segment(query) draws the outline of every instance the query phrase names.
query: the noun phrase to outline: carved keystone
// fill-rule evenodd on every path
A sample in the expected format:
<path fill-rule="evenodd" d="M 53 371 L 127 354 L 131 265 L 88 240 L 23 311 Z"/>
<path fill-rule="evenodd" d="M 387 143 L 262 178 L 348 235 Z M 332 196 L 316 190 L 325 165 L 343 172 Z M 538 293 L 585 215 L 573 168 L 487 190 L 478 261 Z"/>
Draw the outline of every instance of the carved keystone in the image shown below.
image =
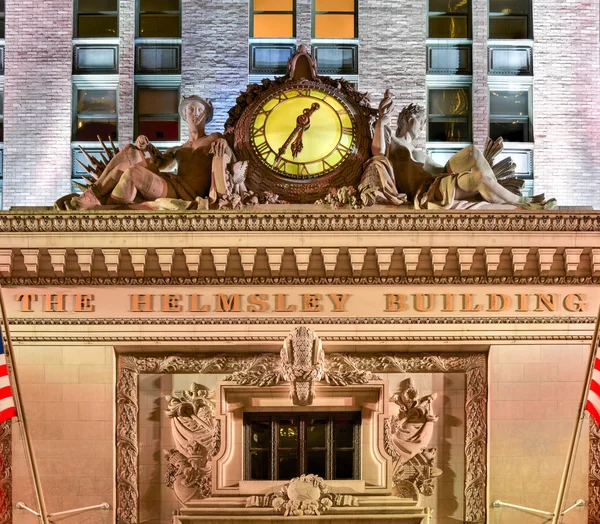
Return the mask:
<path fill-rule="evenodd" d="M 211 248 L 211 252 L 213 257 L 214 266 L 217 274 L 217 276 L 221 277 L 225 276 L 230 248 Z"/>
<path fill-rule="evenodd" d="M 564 263 L 565 270 L 567 274 L 572 274 L 576 272 L 580 263 L 581 257 L 583 250 L 582 248 L 566 248 L 563 255 Z"/>
<path fill-rule="evenodd" d="M 304 277 L 307 275 L 310 259 L 312 252 L 312 248 L 294 248 L 293 250 L 296 262 L 297 269 L 300 277 Z"/>
<path fill-rule="evenodd" d="M 238 250 L 240 257 L 243 270 L 245 276 L 248 277 L 252 276 L 254 266 L 255 262 L 255 258 L 257 253 L 257 248 L 239 248 Z"/>
<path fill-rule="evenodd" d="M 394 252 L 394 248 L 376 248 L 376 253 L 380 276 L 387 276 L 391 265 L 392 257 Z"/>
<path fill-rule="evenodd" d="M 12 271 L 13 257 L 13 253 L 12 249 L 0 249 L 0 275 L 4 277 L 8 277 L 11 275 Z"/>
<path fill-rule="evenodd" d="M 47 249 L 50 256 L 50 262 L 54 271 L 55 275 L 59 277 L 64 276 L 66 264 L 66 249 Z"/>
<path fill-rule="evenodd" d="M 340 249 L 338 248 L 321 248 L 321 251 L 323 258 L 325 270 L 327 276 L 332 276 L 334 273 L 338 258 Z"/>
<path fill-rule="evenodd" d="M 538 257 L 538 263 L 539 273 L 542 275 L 547 274 L 550 270 L 552 266 L 556 248 L 539 248 L 537 253 Z"/>
<path fill-rule="evenodd" d="M 284 253 L 284 248 L 266 248 L 267 257 L 271 273 L 271 275 L 275 277 L 279 276 L 279 273 L 281 268 L 283 255 Z"/>
<path fill-rule="evenodd" d="M 528 255 L 531 248 L 511 248 L 512 265 L 514 274 L 519 274 L 523 272 L 526 265 Z"/>
<path fill-rule="evenodd" d="M 38 249 L 20 249 L 23 256 L 24 262 L 27 272 L 29 276 L 33 276 L 37 275 L 39 266 L 40 250 Z"/>
<path fill-rule="evenodd" d="M 81 273 L 83 277 L 88 277 L 92 274 L 94 250 L 90 248 L 83 249 L 74 249 L 77 256 L 77 262 Z M 110 276 L 117 276 L 116 270 L 114 274 L 109 273 Z M 118 248 L 116 251 L 119 252 Z"/>
<path fill-rule="evenodd" d="M 348 250 L 353 276 L 360 276 L 364 265 L 365 257 L 367 252 L 367 248 L 349 248 Z"/>
<path fill-rule="evenodd" d="M 188 271 L 190 276 L 193 277 L 199 276 L 198 275 L 200 267 L 200 258 L 202 254 L 202 248 L 187 248 L 183 250 Z"/>
<path fill-rule="evenodd" d="M 108 273 L 110 277 L 115 277 L 118 275 L 120 260 L 120 254 L 121 252 L 119 248 L 111 248 L 109 249 L 102 249 L 102 253 L 104 258 L 104 262 Z M 91 271 L 91 257 L 87 258 L 83 255 L 87 255 L 87 253 L 82 253 L 80 258 L 78 252 L 78 261 L 81 271 L 87 270 Z M 86 265 L 89 261 L 89 267 Z"/>
<path fill-rule="evenodd" d="M 173 259 L 175 251 L 173 248 L 156 248 L 156 253 L 158 257 L 158 261 L 161 272 L 164 277 L 170 276 L 172 269 Z"/>
<path fill-rule="evenodd" d="M 433 268 L 433 272 L 435 276 L 441 275 L 445 266 L 447 261 L 447 257 L 449 250 L 448 248 L 431 248 L 430 251 L 431 260 Z"/>
<path fill-rule="evenodd" d="M 468 274 L 471 270 L 475 253 L 477 248 L 458 248 L 457 251 L 458 255 L 459 267 L 460 274 L 464 275 Z"/>
<path fill-rule="evenodd" d="M 147 253 L 147 249 L 135 248 L 137 249 L 128 249 L 131 258 L 131 262 L 134 270 L 135 275 L 138 277 L 142 277 L 144 274 L 146 262 Z"/>
<path fill-rule="evenodd" d="M 421 252 L 421 248 L 403 248 L 404 262 L 406 273 L 409 274 L 415 273 L 419 262 L 419 257 Z"/>
<path fill-rule="evenodd" d="M 593 274 L 596 275 L 600 272 L 600 249 L 591 249 L 590 256 L 590 261 L 591 269 Z"/>
<path fill-rule="evenodd" d="M 503 248 L 485 248 L 484 251 L 485 255 L 486 271 L 489 276 L 495 274 L 499 266 Z"/>

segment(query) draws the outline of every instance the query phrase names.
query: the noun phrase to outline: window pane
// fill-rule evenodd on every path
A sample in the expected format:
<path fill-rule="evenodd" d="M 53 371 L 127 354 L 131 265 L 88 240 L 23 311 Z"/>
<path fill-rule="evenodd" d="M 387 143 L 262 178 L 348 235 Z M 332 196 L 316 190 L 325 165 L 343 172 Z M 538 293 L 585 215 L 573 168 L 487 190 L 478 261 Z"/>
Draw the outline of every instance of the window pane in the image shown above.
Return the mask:
<path fill-rule="evenodd" d="M 293 11 L 294 7 L 293 4 L 293 0 L 254 0 L 254 11 Z"/>
<path fill-rule="evenodd" d="M 281 451 L 278 452 L 279 458 L 279 463 L 278 480 L 288 480 L 299 475 L 299 467 L 298 454 L 297 450 L 287 450 Z"/>
<path fill-rule="evenodd" d="M 78 47 L 76 51 L 76 70 L 82 70 L 107 69 L 111 70 L 116 69 L 117 49 L 108 47 Z"/>
<path fill-rule="evenodd" d="M 467 0 L 429 0 L 429 12 L 432 13 L 436 12 L 439 13 L 462 13 L 467 14 L 468 12 L 469 5 Z"/>
<path fill-rule="evenodd" d="M 177 89 L 173 89 L 169 90 L 165 89 L 138 89 L 138 111 L 140 115 L 157 114 L 177 114 L 178 110 L 178 102 L 179 94 Z"/>
<path fill-rule="evenodd" d="M 355 38 L 355 16 L 352 14 L 317 14 L 315 17 L 315 25 L 314 34 L 315 38 Z"/>
<path fill-rule="evenodd" d="M 77 115 L 96 114 L 116 114 L 116 90 L 77 90 Z"/>
<path fill-rule="evenodd" d="M 515 121 L 505 122 L 490 122 L 490 138 L 495 139 L 502 137 L 507 142 L 529 142 L 528 122 L 519 121 Z"/>
<path fill-rule="evenodd" d="M 343 421 L 336 421 L 334 430 L 335 446 L 337 448 L 352 448 L 354 445 L 354 423 L 350 421 L 349 422 Z"/>
<path fill-rule="evenodd" d="M 490 72 L 495 72 L 517 74 L 531 74 L 531 48 L 490 48 Z"/>
<path fill-rule="evenodd" d="M 468 38 L 467 23 L 467 16 L 431 16 L 429 19 L 429 38 Z"/>
<path fill-rule="evenodd" d="M 308 450 L 307 453 L 307 459 L 306 474 L 315 474 L 322 477 L 322 478 L 326 478 L 327 474 L 326 469 L 326 450 Z"/>
<path fill-rule="evenodd" d="M 138 61 L 136 65 L 139 72 L 158 72 L 167 70 L 172 71 L 179 70 L 179 54 L 178 49 L 171 47 L 152 47 L 142 46 L 138 48 Z"/>
<path fill-rule="evenodd" d="M 253 421 L 251 425 L 250 446 L 252 448 L 262 448 L 269 449 L 271 442 L 271 425 L 270 421 L 267 420 L 263 421 Z"/>
<path fill-rule="evenodd" d="M 298 442 L 298 422 L 291 420 L 281 420 L 279 424 L 279 440 L 278 444 L 279 448 L 297 448 Z"/>
<path fill-rule="evenodd" d="M 83 38 L 106 38 L 118 36 L 118 21 L 117 16 L 95 15 L 79 15 L 78 20 L 78 37 Z"/>
<path fill-rule="evenodd" d="M 316 49 L 313 45 L 313 56 L 317 56 L 318 70 L 321 71 L 343 73 L 358 74 L 355 57 L 355 48 L 351 47 L 320 47 Z"/>
<path fill-rule="evenodd" d="M 269 470 L 270 462 L 270 452 L 267 450 L 252 450 L 250 454 L 250 476 L 251 480 L 269 480 L 270 478 Z"/>
<path fill-rule="evenodd" d="M 293 27 L 293 14 L 255 14 L 253 19 L 254 23 L 253 28 L 253 36 L 259 38 L 290 38 L 294 36 Z"/>
<path fill-rule="evenodd" d="M 469 93 L 467 89 L 455 89 L 429 89 L 429 115 L 467 116 L 469 111 Z"/>
<path fill-rule="evenodd" d="M 508 115 L 513 116 L 528 116 L 528 92 L 526 91 L 513 92 L 507 91 L 491 91 L 490 96 L 490 114 L 504 116 Z"/>
<path fill-rule="evenodd" d="M 489 38 L 492 39 L 524 39 L 528 38 L 528 22 L 526 16 L 507 16 L 503 17 L 490 17 Z"/>
<path fill-rule="evenodd" d="M 180 11 L 180 4 L 179 0 L 140 0 L 140 12 L 153 11 L 153 12 L 176 11 Z"/>
<path fill-rule="evenodd" d="M 271 46 L 259 46 L 251 46 L 251 50 L 253 59 L 252 70 L 262 71 L 285 72 L 287 68 L 287 63 L 292 54 L 292 48 L 288 46 L 286 47 L 279 47 L 275 45 Z"/>
<path fill-rule="evenodd" d="M 351 450 L 344 451 L 336 451 L 335 462 L 335 479 L 350 479 L 354 478 L 354 452 Z"/>
<path fill-rule="evenodd" d="M 430 120 L 429 125 L 429 135 L 428 140 L 433 141 L 448 141 L 453 142 L 470 141 L 470 135 L 468 123 L 464 122 L 452 121 L 434 122 Z"/>
<path fill-rule="evenodd" d="M 317 448 L 326 447 L 326 438 L 327 420 L 315 420 L 317 419 L 307 421 L 306 431 L 307 433 L 307 448 Z"/>
<path fill-rule="evenodd" d="M 140 37 L 155 37 L 176 38 L 180 36 L 180 31 L 179 14 L 140 14 Z"/>
<path fill-rule="evenodd" d="M 117 123 L 116 119 L 100 119 L 88 120 L 84 118 L 78 118 L 77 123 L 77 127 L 74 139 L 78 141 L 97 141 L 97 136 L 99 135 L 103 138 L 111 137 L 116 140 L 117 136 Z"/>
<path fill-rule="evenodd" d="M 355 0 L 315 0 L 315 11 L 337 12 L 341 11 L 344 12 L 354 12 L 355 4 Z"/>
<path fill-rule="evenodd" d="M 495 13 L 501 13 L 509 15 L 522 14 L 529 14 L 529 2 L 522 0 L 490 0 L 490 12 Z"/>
<path fill-rule="evenodd" d="M 117 0 L 78 0 L 77 5 L 79 13 L 94 13 L 103 12 L 118 11 L 118 4 Z"/>

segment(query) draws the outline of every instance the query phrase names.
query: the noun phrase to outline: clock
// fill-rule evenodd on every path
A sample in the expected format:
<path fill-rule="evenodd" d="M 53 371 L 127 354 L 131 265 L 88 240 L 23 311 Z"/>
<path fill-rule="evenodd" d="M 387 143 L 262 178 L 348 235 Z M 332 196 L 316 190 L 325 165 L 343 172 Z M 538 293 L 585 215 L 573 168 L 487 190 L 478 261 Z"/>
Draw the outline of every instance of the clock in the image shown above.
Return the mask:
<path fill-rule="evenodd" d="M 247 161 L 246 186 L 258 195 L 274 194 L 291 203 L 312 203 L 326 195 L 331 188 L 358 185 L 365 161 L 371 156 L 372 126 L 376 112 L 370 105 L 368 95 L 358 92 L 350 82 L 318 75 L 316 63 L 304 46 L 300 46 L 289 62 L 287 75 L 274 79 L 265 79 L 259 84 L 250 84 L 237 100 L 237 105 L 230 110 L 225 135 L 232 145 L 237 160 Z"/>
<path fill-rule="evenodd" d="M 307 87 L 284 90 L 270 97 L 258 105 L 251 122 L 250 140 L 254 151 L 262 163 L 273 171 L 285 177 L 302 180 L 308 180 L 323 176 L 333 171 L 341 165 L 356 148 L 356 123 L 350 110 L 339 96 L 315 87 Z"/>

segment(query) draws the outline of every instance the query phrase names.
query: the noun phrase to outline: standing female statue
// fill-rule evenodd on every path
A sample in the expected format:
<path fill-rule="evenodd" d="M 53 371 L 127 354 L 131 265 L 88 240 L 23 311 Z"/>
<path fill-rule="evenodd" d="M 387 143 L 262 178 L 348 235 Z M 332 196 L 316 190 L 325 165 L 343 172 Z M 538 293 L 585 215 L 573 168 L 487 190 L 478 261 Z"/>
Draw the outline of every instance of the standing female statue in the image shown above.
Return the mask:
<path fill-rule="evenodd" d="M 522 197 L 508 190 L 498 182 L 490 165 L 479 149 L 474 146 L 469 146 L 454 154 L 445 166 L 438 165 L 430 156 L 414 147 L 413 141 L 419 137 L 425 125 L 426 115 L 423 106 L 412 104 L 407 106 L 399 113 L 396 135 L 393 137 L 389 126 L 393 107 L 391 95 L 388 89 L 379 107 L 379 116 L 376 122 L 372 148 L 373 158 L 366 164 L 362 182 L 378 186 L 385 200 L 396 204 L 406 199 L 413 201 L 416 208 L 443 209 L 475 207 L 483 202 L 498 204 L 507 204 L 528 209 L 551 209 L 557 204 L 554 199 L 544 200 L 543 195 L 532 197 Z"/>
<path fill-rule="evenodd" d="M 162 153 L 143 135 L 137 138 L 136 145 L 128 145 L 111 159 L 95 182 L 82 194 L 71 198 L 70 207 L 76 209 L 88 209 L 103 205 L 126 205 L 164 198 L 194 201 L 197 197 L 204 198 L 211 196 L 216 200 L 216 193 L 222 194 L 228 179 L 227 167 L 234 154 L 220 133 L 205 134 L 205 126 L 212 120 L 213 108 L 211 101 L 193 95 L 182 100 L 179 107 L 179 113 L 189 126 L 189 140 L 181 146 L 172 148 Z M 175 167 L 177 174 L 172 173 Z"/>

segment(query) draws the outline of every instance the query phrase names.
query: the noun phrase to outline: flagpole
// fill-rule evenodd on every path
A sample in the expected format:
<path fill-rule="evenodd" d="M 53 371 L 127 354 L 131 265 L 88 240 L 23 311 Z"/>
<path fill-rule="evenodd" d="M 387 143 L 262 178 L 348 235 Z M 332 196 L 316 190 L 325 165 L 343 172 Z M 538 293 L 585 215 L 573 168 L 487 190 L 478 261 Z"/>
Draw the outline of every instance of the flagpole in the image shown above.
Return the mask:
<path fill-rule="evenodd" d="M 26 452 L 33 480 L 35 493 L 38 504 L 39 512 L 38 516 L 41 524 L 48 524 L 47 512 L 40 481 L 39 474 L 23 408 L 22 408 L 17 369 L 13 357 L 14 354 L 8 319 L 2 291 L 2 287 L 0 284 L 0 306 L 7 345 L 5 355 L 8 365 L 8 371 L 12 378 L 11 387 L 18 420 L 20 421 L 26 447 Z"/>
<path fill-rule="evenodd" d="M 598 340 L 600 324 L 600 308 L 597 317 L 589 355 L 586 380 L 581 396 L 577 420 L 572 436 L 561 480 L 553 516 L 552 524 L 558 524 L 562 516 L 561 511 L 566 494 L 567 486 L 574 460 L 577 441 L 580 430 L 584 417 L 585 411 L 594 369 L 598 345 Z"/>

